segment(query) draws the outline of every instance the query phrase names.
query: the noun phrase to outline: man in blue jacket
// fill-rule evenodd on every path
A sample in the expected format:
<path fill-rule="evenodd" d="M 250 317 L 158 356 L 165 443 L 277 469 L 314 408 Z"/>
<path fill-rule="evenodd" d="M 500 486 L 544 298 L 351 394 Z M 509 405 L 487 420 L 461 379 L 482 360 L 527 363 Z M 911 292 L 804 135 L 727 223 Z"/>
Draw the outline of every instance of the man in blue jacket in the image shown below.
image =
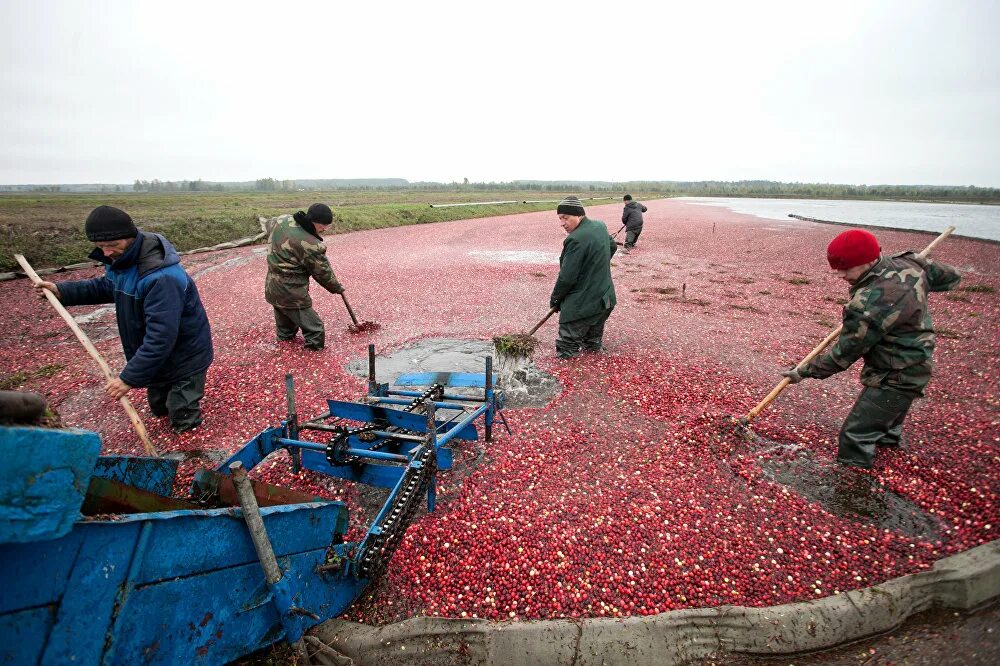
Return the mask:
<path fill-rule="evenodd" d="M 134 388 L 146 386 L 151 409 L 155 416 L 169 416 L 171 425 L 176 433 L 192 429 L 202 422 L 200 402 L 204 394 L 206 372 L 214 357 L 209 323 L 195 284 L 180 265 L 177 251 L 162 235 L 138 231 L 128 213 L 114 207 L 100 206 L 91 212 L 85 223 L 86 237 L 98 246 L 89 257 L 105 264 L 105 275 L 89 280 L 54 283 L 44 281 L 35 288 L 49 290 L 66 306 L 114 303 L 120 337 L 127 362 L 119 377 L 109 381 L 104 390 L 116 401 Z"/>

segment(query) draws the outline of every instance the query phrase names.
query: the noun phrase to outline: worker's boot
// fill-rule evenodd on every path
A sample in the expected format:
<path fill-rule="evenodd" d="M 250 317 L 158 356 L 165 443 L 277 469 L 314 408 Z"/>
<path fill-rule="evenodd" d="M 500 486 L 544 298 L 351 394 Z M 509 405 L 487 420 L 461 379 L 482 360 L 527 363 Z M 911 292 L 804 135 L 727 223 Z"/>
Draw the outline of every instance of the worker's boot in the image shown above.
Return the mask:
<path fill-rule="evenodd" d="M 200 407 L 200 402 L 204 395 L 206 372 L 203 371 L 174 383 L 170 387 L 166 402 L 172 428 L 178 434 L 194 428 L 202 423 L 202 413 Z"/>
<path fill-rule="evenodd" d="M 898 443 L 903 421 L 913 399 L 914 395 L 890 388 L 874 387 L 865 387 L 842 425 L 839 438 L 838 462 L 844 465 L 868 469 L 872 465 L 878 444 L 884 440 Z"/>

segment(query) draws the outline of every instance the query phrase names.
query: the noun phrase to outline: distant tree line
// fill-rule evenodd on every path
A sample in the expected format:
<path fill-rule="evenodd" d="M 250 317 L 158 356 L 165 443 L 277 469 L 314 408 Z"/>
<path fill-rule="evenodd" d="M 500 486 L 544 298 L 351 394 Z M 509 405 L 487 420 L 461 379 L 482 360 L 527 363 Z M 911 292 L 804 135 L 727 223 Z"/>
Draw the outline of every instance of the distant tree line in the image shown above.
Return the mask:
<path fill-rule="evenodd" d="M 263 178 L 255 181 L 255 190 L 260 191 L 292 191 L 297 190 L 296 181 L 292 180 L 277 180 L 273 178 Z"/>
<path fill-rule="evenodd" d="M 132 188 L 134 192 L 188 192 L 224 191 L 227 189 L 220 183 L 214 183 L 201 180 L 165 181 L 160 181 L 159 179 L 147 180 L 136 179 Z"/>
<path fill-rule="evenodd" d="M 131 188 L 133 192 L 275 192 L 349 190 L 374 191 L 532 191 L 543 192 L 640 193 L 644 196 L 693 196 L 848 199 L 888 199 L 930 201 L 951 201 L 981 203 L 1000 203 L 1000 189 L 970 186 L 900 185 L 857 185 L 810 183 L 794 183 L 760 180 L 728 181 L 564 181 L 518 180 L 506 182 L 470 182 L 468 178 L 448 183 L 434 182 L 411 182 L 399 178 L 369 179 L 308 179 L 286 180 L 264 177 L 253 181 L 233 182 L 219 182 L 192 180 L 169 181 L 136 179 Z M 21 192 L 124 192 L 129 185 L 100 184 L 60 185 L 0 185 L 0 191 Z"/>
<path fill-rule="evenodd" d="M 470 183 L 466 181 L 461 183 L 412 183 L 408 189 L 447 190 L 542 191 L 547 192 L 585 191 L 594 192 L 639 192 L 669 196 L 762 197 L 767 198 L 890 199 L 986 202 L 1000 203 L 1000 188 L 986 188 L 973 186 L 895 185 L 860 185 L 780 182 L 759 180 L 747 181 L 628 181 L 618 182 L 596 181 L 525 181 Z"/>

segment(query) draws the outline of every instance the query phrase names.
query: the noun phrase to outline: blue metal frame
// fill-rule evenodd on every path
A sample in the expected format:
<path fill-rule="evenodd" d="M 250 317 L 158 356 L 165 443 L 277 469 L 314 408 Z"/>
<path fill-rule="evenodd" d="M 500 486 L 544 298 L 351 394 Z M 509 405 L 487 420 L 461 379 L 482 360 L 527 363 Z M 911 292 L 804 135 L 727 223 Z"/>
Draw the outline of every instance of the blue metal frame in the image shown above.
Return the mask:
<path fill-rule="evenodd" d="M 356 461 L 336 466 L 327 461 L 325 444 L 299 439 L 300 424 L 290 395 L 288 419 L 257 434 L 215 470 L 228 475 L 230 462 L 240 461 L 248 471 L 282 448 L 291 453 L 293 466 L 392 490 L 377 517 L 360 543 L 341 543 L 348 529 L 347 508 L 340 502 L 307 502 L 259 509 L 283 574 L 278 584 L 268 585 L 239 508 L 159 511 L 118 515 L 115 520 L 77 520 L 90 478 L 100 477 L 166 498 L 172 489 L 178 461 L 150 458 L 98 457 L 101 442 L 95 433 L 0 427 L 5 465 L 0 468 L 0 597 L 0 663 L 225 663 L 282 639 L 295 640 L 310 626 L 344 612 L 370 582 L 357 573 L 357 563 L 400 491 L 405 470 L 423 466 L 413 455 L 420 446 L 432 446 L 438 470 L 451 469 L 454 455 L 446 445 L 454 439 L 477 441 L 476 419 L 485 416 L 487 438 L 504 396 L 493 388 L 492 376 L 461 373 L 427 373 L 403 376 L 399 383 L 422 381 L 485 389 L 481 398 L 446 394 L 433 407 L 457 412 L 451 419 L 435 420 L 428 432 L 427 416 L 381 406 L 412 403 L 390 395 L 421 397 L 423 393 L 389 390 L 388 385 L 369 381 L 369 395 L 382 404 L 361 404 L 330 400 L 328 417 L 398 427 L 411 436 L 375 429 L 375 441 L 364 441 L 357 434 L 348 437 L 346 453 Z M 428 510 L 436 509 L 436 480 L 432 474 L 427 491 Z M 25 514 L 25 498 L 33 501 L 30 520 Z"/>

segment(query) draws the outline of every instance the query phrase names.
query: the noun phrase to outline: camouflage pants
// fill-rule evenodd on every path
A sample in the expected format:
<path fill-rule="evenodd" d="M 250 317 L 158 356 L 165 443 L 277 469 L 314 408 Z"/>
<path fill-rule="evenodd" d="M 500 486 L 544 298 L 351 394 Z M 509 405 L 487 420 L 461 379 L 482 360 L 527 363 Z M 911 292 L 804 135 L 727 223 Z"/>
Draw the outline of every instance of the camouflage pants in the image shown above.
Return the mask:
<path fill-rule="evenodd" d="M 635 229 L 628 229 L 626 232 L 626 239 L 624 245 L 625 248 L 633 248 L 635 245 L 642 231 L 642 227 Z"/>
<path fill-rule="evenodd" d="M 202 423 L 202 416 L 200 406 L 200 402 L 204 395 L 206 371 L 196 374 L 170 384 L 153 384 L 147 387 L 147 397 L 152 413 L 157 416 L 169 416 L 171 425 L 175 432 L 179 433 L 193 428 Z"/>
<path fill-rule="evenodd" d="M 278 339 L 284 341 L 293 339 L 300 328 L 305 340 L 305 346 L 311 349 L 318 350 L 323 348 L 325 343 L 325 330 L 323 321 L 311 307 L 303 309 L 286 309 L 274 307 L 274 312 Z"/>
<path fill-rule="evenodd" d="M 558 337 L 555 344 L 557 353 L 560 358 L 570 358 L 577 355 L 582 350 L 592 352 L 600 351 L 602 347 L 602 341 L 605 324 L 613 309 L 613 307 L 605 311 L 580 320 L 568 322 L 560 322 Z"/>
<path fill-rule="evenodd" d="M 838 462 L 845 465 L 869 469 L 873 462 L 877 447 L 895 447 L 899 445 L 902 433 L 903 422 L 915 397 L 913 394 L 889 388 L 865 387 L 842 425 L 839 438 Z"/>

